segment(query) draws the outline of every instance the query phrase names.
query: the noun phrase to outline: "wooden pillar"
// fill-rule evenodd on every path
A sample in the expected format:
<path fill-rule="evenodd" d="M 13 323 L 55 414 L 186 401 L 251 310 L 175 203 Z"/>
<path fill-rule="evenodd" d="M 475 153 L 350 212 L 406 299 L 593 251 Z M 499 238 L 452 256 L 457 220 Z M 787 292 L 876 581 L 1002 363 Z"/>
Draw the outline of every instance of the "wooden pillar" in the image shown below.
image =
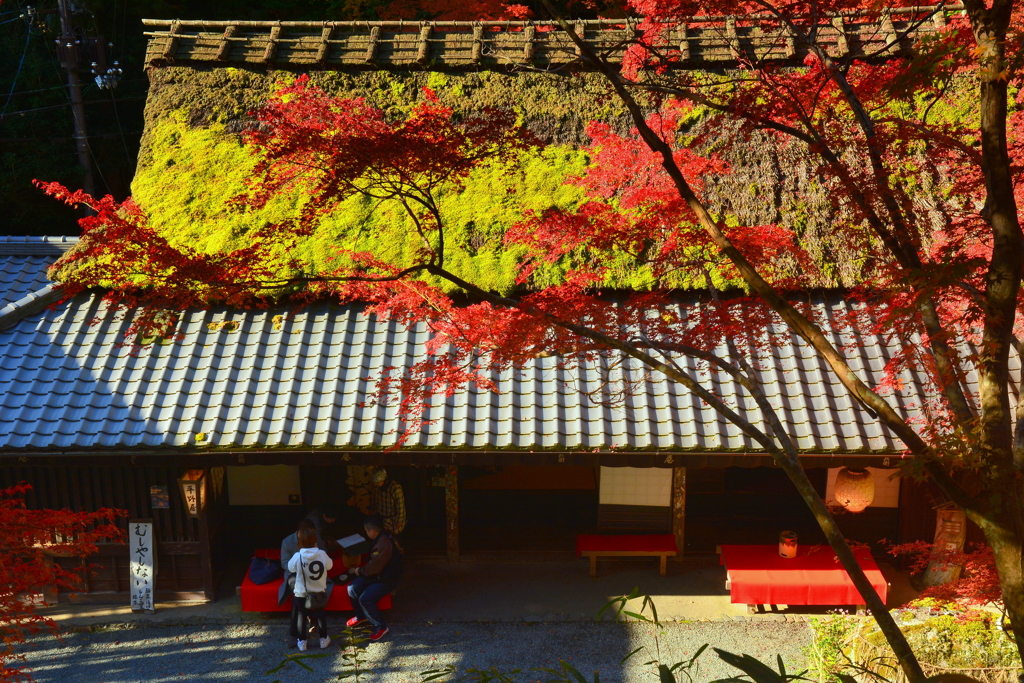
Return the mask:
<path fill-rule="evenodd" d="M 446 539 L 447 556 L 449 561 L 459 561 L 459 526 L 458 503 L 458 465 L 450 465 L 446 467 L 445 480 Z"/>
<path fill-rule="evenodd" d="M 204 597 L 211 602 L 216 600 L 216 588 L 214 584 L 211 551 L 211 541 L 209 531 L 208 515 L 205 511 L 199 519 L 199 542 L 201 570 L 203 581 L 203 587 Z"/>
<path fill-rule="evenodd" d="M 675 536 L 678 550 L 677 559 L 681 559 L 684 555 L 685 527 L 686 485 L 686 468 L 676 466 L 673 470 L 672 485 L 672 529 Z"/>

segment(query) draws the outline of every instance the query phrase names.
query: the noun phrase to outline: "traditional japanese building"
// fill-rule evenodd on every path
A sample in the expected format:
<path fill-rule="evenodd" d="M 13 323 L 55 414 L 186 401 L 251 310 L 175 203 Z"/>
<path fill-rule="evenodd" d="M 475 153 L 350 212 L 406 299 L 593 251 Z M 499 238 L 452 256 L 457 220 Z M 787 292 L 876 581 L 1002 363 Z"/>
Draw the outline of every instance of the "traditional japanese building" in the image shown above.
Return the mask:
<path fill-rule="evenodd" d="M 213 597 L 215 585 L 256 547 L 274 547 L 310 506 L 331 502 L 343 507 L 358 493 L 369 467 L 384 466 L 406 491 L 409 525 L 403 536 L 412 554 L 460 556 L 465 553 L 570 551 L 576 533 L 619 530 L 674 532 L 687 553 L 711 552 L 718 543 L 773 541 L 782 529 L 795 529 L 806 542 L 821 541 L 813 520 L 783 474 L 753 442 L 687 391 L 655 377 L 641 379 L 642 389 L 619 404 L 604 396 L 610 373 L 631 371 L 628 365 L 589 365 L 568 377 L 554 358 L 539 358 L 521 372 L 499 378 L 500 393 L 473 389 L 429 409 L 429 424 L 397 451 L 387 452 L 402 427 L 393 406 L 370 405 L 374 375 L 387 364 L 401 368 L 422 358 L 425 331 L 377 321 L 353 306 L 315 305 L 294 315 L 221 310 L 184 314 L 181 339 L 158 340 L 139 350 L 124 335 L 131 319 L 110 317 L 97 294 L 83 295 L 55 309 L 45 269 L 73 239 L 8 238 L 0 243 L 0 459 L 0 487 L 28 480 L 31 506 L 74 509 L 123 508 L 134 518 L 152 518 L 158 540 L 160 598 Z M 796 435 L 809 476 L 826 498 L 839 467 L 872 468 L 877 492 L 871 507 L 858 514 L 839 515 L 839 523 L 850 538 L 866 541 L 930 538 L 935 522 L 928 487 L 889 477 L 900 463 L 902 445 L 850 399 L 818 358 L 796 340 L 776 349 L 762 379 L 790 432 Z M 125 587 L 127 548 L 104 547 L 89 585 L 93 599 L 114 599 Z M 860 339 L 862 377 L 877 381 L 891 351 L 880 339 Z M 203 477 L 203 501 L 195 518 L 187 512 L 178 481 L 197 470 Z M 734 400 L 744 417 L 760 423 L 759 413 L 726 377 L 710 377 L 712 387 Z M 895 399 L 913 416 L 921 385 L 908 373 L 904 391 Z M 840 309 L 846 305 L 839 297 L 822 296 L 816 305 Z M 351 507 L 343 523 L 355 525 L 359 514 Z"/>
<path fill-rule="evenodd" d="M 253 548 L 276 546 L 310 507 L 331 502 L 348 511 L 338 524 L 356 526 L 370 468 L 384 466 L 405 489 L 409 522 L 402 538 L 412 554 L 457 557 L 478 552 L 570 552 L 577 533 L 600 531 L 672 532 L 686 553 L 707 553 L 723 542 L 774 542 L 782 529 L 794 529 L 805 542 L 821 542 L 820 531 L 785 476 L 751 440 L 682 388 L 612 357 L 568 373 L 555 358 L 537 358 L 520 371 L 497 377 L 498 392 L 472 389 L 430 407 L 424 428 L 392 451 L 402 426 L 395 407 L 373 403 L 374 377 L 386 366 L 404 369 L 423 357 L 426 332 L 380 321 L 356 307 L 319 303 L 297 312 L 192 311 L 181 316 L 178 339 L 126 339 L 131 315 L 111 316 L 95 292 L 57 306 L 45 269 L 76 242 L 67 238 L 0 238 L 0 486 L 29 481 L 31 507 L 124 508 L 132 518 L 153 519 L 159 563 L 157 598 L 213 598 L 222 579 L 238 582 Z M 585 123 L 595 119 L 628 129 L 624 113 L 596 96 L 601 84 L 593 74 L 558 71 L 576 57 L 564 34 L 541 24 L 148 22 L 151 93 L 134 194 L 154 219 L 208 247 L 233 246 L 245 234 L 239 218 L 221 209 L 249 168 L 237 136 L 245 117 L 283 81 L 308 72 L 312 82 L 332 92 L 362 96 L 386 110 L 405 111 L 426 85 L 459 112 L 494 106 L 514 108 L 550 147 L 541 160 L 510 174 L 529 190 L 518 205 L 476 195 L 462 225 L 467 251 L 484 257 L 461 265 L 502 289 L 502 257 L 492 247 L 520 210 L 578 201 L 562 180 L 584 167 Z M 807 473 L 827 500 L 839 468 L 872 468 L 876 492 L 871 506 L 861 513 L 838 516 L 849 538 L 865 541 L 931 539 L 935 524 L 930 487 L 894 477 L 904 450 L 898 440 L 854 402 L 811 350 L 792 337 L 761 370 L 767 393 L 799 447 Z M 770 148 L 709 190 L 752 220 L 784 222 L 799 213 L 806 235 L 818 235 L 822 252 L 840 264 L 812 303 L 824 312 L 841 312 L 849 305 L 838 292 L 848 277 L 812 191 L 799 208 L 768 200 L 752 190 L 761 176 L 807 167 Z M 683 68 L 728 69 L 742 53 L 797 64 L 805 49 L 785 35 L 744 25 L 694 21 L 672 35 Z M 879 22 L 839 21 L 822 26 L 839 53 L 882 59 L 910 50 L 916 35 L 943 24 L 943 14 L 909 7 Z M 123 601 L 127 585 L 127 547 L 103 547 L 82 599 Z M 300 248 L 315 265 L 328 257 L 331 241 L 372 216 L 350 205 Z M 861 353 L 853 368 L 869 384 L 877 383 L 894 351 L 879 337 L 853 339 Z M 597 47 L 612 48 L 630 35 L 632 24 L 584 21 L 576 30 Z M 753 423 L 763 423 L 759 412 L 728 377 L 707 375 L 707 382 Z M 912 418 L 926 397 L 921 379 L 908 371 L 894 400 Z M 638 390 L 617 401 L 608 388 L 624 372 Z M 201 481 L 198 509 L 186 508 L 182 480 Z M 627 271 L 618 286 L 629 289 L 644 278 Z M 516 69 L 525 64 L 550 70 L 547 74 Z"/>

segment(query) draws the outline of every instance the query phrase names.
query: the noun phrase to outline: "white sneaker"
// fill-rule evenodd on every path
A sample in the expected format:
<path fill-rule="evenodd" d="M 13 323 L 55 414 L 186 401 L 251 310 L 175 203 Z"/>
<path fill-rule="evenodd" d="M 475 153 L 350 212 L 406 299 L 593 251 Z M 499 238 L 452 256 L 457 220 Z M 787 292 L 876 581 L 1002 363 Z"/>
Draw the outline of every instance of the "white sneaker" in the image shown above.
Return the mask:
<path fill-rule="evenodd" d="M 307 649 L 307 641 L 304 639 L 299 639 L 297 642 L 297 647 L 299 651 L 306 651 Z"/>
<path fill-rule="evenodd" d="M 320 638 L 319 643 L 320 641 L 320 648 L 325 649 L 329 646 L 331 642 L 331 638 L 329 637 Z"/>

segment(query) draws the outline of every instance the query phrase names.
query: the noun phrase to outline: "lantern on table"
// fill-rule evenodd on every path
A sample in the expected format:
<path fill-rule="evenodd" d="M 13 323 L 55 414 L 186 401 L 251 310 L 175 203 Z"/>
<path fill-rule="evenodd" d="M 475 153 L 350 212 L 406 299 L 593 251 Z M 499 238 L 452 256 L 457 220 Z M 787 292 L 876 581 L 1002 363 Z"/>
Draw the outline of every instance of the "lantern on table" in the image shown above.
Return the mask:
<path fill-rule="evenodd" d="M 873 502 L 875 487 L 872 473 L 865 469 L 843 467 L 837 474 L 834 489 L 834 498 L 841 506 L 851 512 L 861 512 Z"/>
<path fill-rule="evenodd" d="M 798 545 L 797 540 L 797 533 L 787 530 L 780 533 L 779 538 L 779 553 L 782 558 L 792 559 L 797 556 Z"/>

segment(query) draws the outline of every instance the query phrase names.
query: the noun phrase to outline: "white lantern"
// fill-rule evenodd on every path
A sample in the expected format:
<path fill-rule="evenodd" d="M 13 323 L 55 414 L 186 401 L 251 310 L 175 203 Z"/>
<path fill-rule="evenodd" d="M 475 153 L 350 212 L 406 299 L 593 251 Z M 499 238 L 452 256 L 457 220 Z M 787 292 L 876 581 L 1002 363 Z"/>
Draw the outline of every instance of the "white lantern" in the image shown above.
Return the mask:
<path fill-rule="evenodd" d="M 843 467 L 837 474 L 834 490 L 834 498 L 842 506 L 851 512 L 860 512 L 867 508 L 873 501 L 875 488 L 873 476 L 871 472 L 865 469 Z"/>

